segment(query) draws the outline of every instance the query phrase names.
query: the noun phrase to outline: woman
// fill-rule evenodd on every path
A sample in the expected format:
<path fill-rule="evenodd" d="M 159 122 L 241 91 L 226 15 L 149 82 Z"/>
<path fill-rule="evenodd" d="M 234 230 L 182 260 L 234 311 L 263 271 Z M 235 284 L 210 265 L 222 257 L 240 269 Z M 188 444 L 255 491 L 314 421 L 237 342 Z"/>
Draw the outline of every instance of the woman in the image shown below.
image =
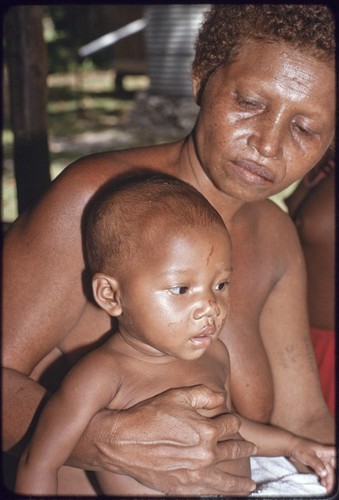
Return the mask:
<path fill-rule="evenodd" d="M 24 437 L 37 409 L 46 398 L 46 390 L 36 382 L 43 369 L 54 361 L 66 360 L 70 365 L 93 345 L 101 341 L 110 327 L 108 318 L 92 304 L 88 294 L 81 240 L 81 220 L 84 208 L 97 189 L 114 176 L 143 167 L 172 174 L 190 183 L 203 193 L 223 217 L 231 236 L 234 256 L 230 319 L 220 338 L 227 338 L 232 366 L 232 391 L 236 412 L 258 421 L 272 423 L 324 443 L 334 443 L 333 421 L 323 401 L 310 339 L 305 296 L 305 272 L 302 252 L 294 226 L 287 215 L 266 199 L 305 175 L 321 158 L 333 139 L 335 116 L 334 20 L 327 7 L 307 5 L 217 5 L 212 7 L 199 34 L 193 66 L 193 93 L 201 108 L 194 129 L 188 137 L 175 143 L 96 155 L 81 159 L 63 172 L 35 208 L 20 217 L 8 234 L 5 247 L 4 329 L 3 424 L 6 449 L 11 449 Z M 130 475 L 144 484 L 169 494 L 189 494 L 191 487 L 199 485 L 201 493 L 228 494 L 247 493 L 255 487 L 249 479 L 228 475 L 218 470 L 218 462 L 247 456 L 254 451 L 250 443 L 227 441 L 228 436 L 238 431 L 237 420 L 229 414 L 209 420 L 198 416 L 194 409 L 220 405 L 220 396 L 200 388 L 170 391 L 117 415 L 107 410 L 94 417 L 68 463 L 80 469 L 64 467 L 63 476 L 72 475 L 62 493 L 90 493 L 83 481 L 81 488 L 74 476 L 84 477 L 82 469 L 105 469 Z M 174 457 L 179 446 L 182 459 L 179 464 Z"/>

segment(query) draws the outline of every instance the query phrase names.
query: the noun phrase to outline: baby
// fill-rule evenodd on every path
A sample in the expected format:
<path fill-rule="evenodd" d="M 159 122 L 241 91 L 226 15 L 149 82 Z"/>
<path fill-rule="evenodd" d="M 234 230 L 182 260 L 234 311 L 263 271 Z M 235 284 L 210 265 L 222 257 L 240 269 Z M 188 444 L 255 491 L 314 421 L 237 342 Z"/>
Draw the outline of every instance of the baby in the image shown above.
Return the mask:
<path fill-rule="evenodd" d="M 92 289 L 95 303 L 118 321 L 118 328 L 104 343 L 81 359 L 65 378 L 58 392 L 52 396 L 42 413 L 33 437 L 21 458 L 16 481 L 16 492 L 26 494 L 57 495 L 58 470 L 66 461 L 93 415 L 105 408 L 122 411 L 171 388 L 202 384 L 224 395 L 224 404 L 218 408 L 206 408 L 203 413 L 209 419 L 226 412 L 233 412 L 230 389 L 230 362 L 226 346 L 218 338 L 229 314 L 229 293 L 232 274 L 231 241 L 222 218 L 199 192 L 184 182 L 166 175 L 146 172 L 109 184 L 96 195 L 88 207 L 84 237 L 87 263 L 92 275 Z M 330 490 L 334 482 L 334 448 L 301 438 L 281 429 L 251 421 L 239 416 L 241 422 L 240 435 L 234 435 L 235 440 L 244 438 L 257 444 L 257 455 L 290 457 L 312 468 L 319 476 L 322 483 Z M 97 472 L 96 477 L 102 493 L 110 495 L 164 495 L 141 484 L 130 477 L 107 472 Z M 250 476 L 250 466 L 248 458 L 222 463 L 218 465 L 235 475 Z M 178 467 L 182 458 L 178 455 Z"/>

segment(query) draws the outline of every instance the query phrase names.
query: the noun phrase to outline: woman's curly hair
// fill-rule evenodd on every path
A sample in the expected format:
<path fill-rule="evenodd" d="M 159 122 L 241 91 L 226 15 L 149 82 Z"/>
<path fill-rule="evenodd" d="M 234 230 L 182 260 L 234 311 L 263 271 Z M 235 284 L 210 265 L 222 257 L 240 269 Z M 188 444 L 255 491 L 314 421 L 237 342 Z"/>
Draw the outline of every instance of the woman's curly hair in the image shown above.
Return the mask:
<path fill-rule="evenodd" d="M 237 49 L 248 40 L 279 41 L 285 41 L 301 51 L 305 51 L 324 61 L 332 61 L 335 56 L 335 22 L 333 14 L 327 6 L 323 5 L 264 4 L 220 5 L 215 4 L 206 13 L 195 44 L 195 56 L 192 66 L 192 75 L 201 80 L 201 90 L 202 92 L 210 75 L 214 70 L 228 62 L 236 53 Z"/>

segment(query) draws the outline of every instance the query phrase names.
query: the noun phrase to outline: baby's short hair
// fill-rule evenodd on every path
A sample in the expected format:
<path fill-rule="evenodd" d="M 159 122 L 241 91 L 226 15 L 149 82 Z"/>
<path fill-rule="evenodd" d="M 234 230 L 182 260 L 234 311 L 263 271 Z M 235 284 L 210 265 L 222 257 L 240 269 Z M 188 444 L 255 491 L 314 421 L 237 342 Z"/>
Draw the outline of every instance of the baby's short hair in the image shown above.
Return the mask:
<path fill-rule="evenodd" d="M 187 183 L 172 176 L 150 171 L 139 171 L 141 172 L 126 175 L 105 185 L 92 199 L 85 213 L 85 247 L 87 262 L 92 273 L 99 272 L 110 273 L 117 269 L 120 263 L 127 265 L 136 254 L 141 245 L 149 245 L 149 258 L 152 259 L 152 246 L 162 244 L 161 235 L 182 232 L 183 228 L 190 227 L 202 228 L 214 224 L 218 224 L 227 232 L 226 227 L 220 215 L 199 191 Z"/>

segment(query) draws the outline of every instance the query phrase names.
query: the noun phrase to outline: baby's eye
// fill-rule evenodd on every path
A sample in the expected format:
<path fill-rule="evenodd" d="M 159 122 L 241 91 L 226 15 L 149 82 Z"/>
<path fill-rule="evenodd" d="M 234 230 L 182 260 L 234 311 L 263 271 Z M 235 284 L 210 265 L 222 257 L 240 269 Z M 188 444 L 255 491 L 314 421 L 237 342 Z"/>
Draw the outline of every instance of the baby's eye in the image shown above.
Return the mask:
<path fill-rule="evenodd" d="M 172 287 L 168 290 L 173 294 L 178 295 L 182 295 L 188 292 L 189 288 L 186 286 L 174 286 L 176 287 Z"/>
<path fill-rule="evenodd" d="M 219 291 L 221 291 L 225 289 L 230 283 L 230 281 L 228 280 L 226 280 L 222 282 L 217 285 L 216 288 Z"/>

